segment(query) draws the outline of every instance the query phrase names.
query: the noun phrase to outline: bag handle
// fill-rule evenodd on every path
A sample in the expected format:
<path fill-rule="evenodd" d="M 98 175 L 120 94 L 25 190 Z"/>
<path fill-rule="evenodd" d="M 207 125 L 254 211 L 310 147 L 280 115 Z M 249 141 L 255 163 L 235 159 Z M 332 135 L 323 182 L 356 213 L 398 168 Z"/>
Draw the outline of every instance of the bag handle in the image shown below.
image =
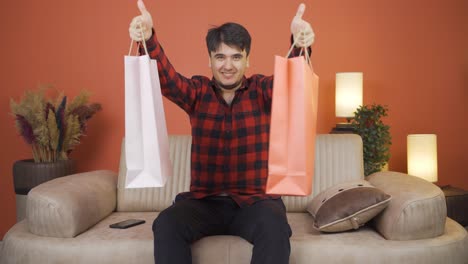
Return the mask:
<path fill-rule="evenodd" d="M 143 44 L 144 49 L 146 53 L 146 55 L 149 55 L 146 44 L 146 41 L 144 40 L 142 41 L 141 41 Z M 133 48 L 133 44 L 134 40 L 132 38 L 129 51 L 128 56 L 132 55 L 131 54 L 132 48 Z M 140 30 L 140 32 L 144 39 L 144 35 L 143 32 L 141 28 L 141 21 L 138 22 L 138 23 Z M 140 42 L 136 42 L 138 43 L 137 49 L 138 48 L 139 50 L 140 46 Z"/>
<path fill-rule="evenodd" d="M 305 55 L 305 59 L 308 65 L 311 66 L 311 63 L 308 50 L 307 48 L 302 47 L 300 52 L 299 56 L 301 56 L 303 51 L 304 51 Z M 294 38 L 294 42 L 291 46 L 286 57 L 287 58 L 289 57 L 296 44 L 298 43 L 298 39 Z M 305 31 L 300 31 L 300 35 L 301 34 Z"/>

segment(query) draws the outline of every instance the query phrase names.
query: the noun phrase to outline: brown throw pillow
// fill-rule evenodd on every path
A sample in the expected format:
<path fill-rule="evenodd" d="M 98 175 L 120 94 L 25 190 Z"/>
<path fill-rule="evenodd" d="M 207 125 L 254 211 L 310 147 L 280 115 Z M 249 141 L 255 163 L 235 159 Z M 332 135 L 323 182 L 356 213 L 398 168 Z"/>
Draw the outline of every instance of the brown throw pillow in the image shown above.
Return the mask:
<path fill-rule="evenodd" d="M 308 205 L 307 210 L 314 218 L 314 227 L 319 230 L 325 232 L 340 232 L 359 228 L 378 214 L 390 203 L 391 196 L 374 187 L 368 182 L 364 180 L 359 180 L 338 184 L 331 187 L 315 196 Z"/>

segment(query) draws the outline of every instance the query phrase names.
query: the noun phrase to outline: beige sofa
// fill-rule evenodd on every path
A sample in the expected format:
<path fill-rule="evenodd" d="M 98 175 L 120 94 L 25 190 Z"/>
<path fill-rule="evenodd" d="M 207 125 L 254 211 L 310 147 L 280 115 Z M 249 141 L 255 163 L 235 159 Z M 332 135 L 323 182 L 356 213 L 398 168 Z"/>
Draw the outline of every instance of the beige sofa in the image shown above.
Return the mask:
<path fill-rule="evenodd" d="M 190 137 L 186 136 L 170 136 L 171 159 L 174 167 L 174 175 L 164 188 L 128 189 L 123 188 L 125 169 L 122 155 L 119 175 L 109 171 L 95 171 L 59 178 L 36 187 L 28 195 L 26 219 L 13 226 L 5 236 L 0 259 L 1 264 L 17 263 L 153 263 L 153 237 L 151 226 L 159 211 L 170 205 L 176 194 L 189 188 Z M 446 217 L 446 208 L 443 194 L 437 186 L 414 177 L 394 172 L 381 172 L 367 178 L 374 186 L 393 196 L 389 206 L 370 223 L 355 231 L 336 233 L 320 233 L 314 229 L 312 217 L 306 211 L 307 205 L 316 194 L 340 182 L 363 178 L 362 149 L 361 139 L 355 135 L 319 135 L 317 139 L 313 194 L 308 197 L 284 197 L 292 230 L 290 263 L 468 263 L 468 238 L 466 230 L 454 221 Z M 227 236 L 214 236 L 201 239 L 192 245 L 193 263 L 213 264 L 250 262 L 252 245 L 239 237 Z M 145 219 L 146 223 L 126 230 L 110 229 L 109 224 L 129 218 Z"/>

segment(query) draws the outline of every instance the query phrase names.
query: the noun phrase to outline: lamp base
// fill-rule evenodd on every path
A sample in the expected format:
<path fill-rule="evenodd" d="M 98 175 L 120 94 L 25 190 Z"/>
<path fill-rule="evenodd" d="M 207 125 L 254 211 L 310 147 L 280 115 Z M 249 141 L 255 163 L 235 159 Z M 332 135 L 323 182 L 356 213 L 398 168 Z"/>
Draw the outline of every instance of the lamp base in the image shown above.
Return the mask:
<path fill-rule="evenodd" d="M 355 130 L 352 124 L 350 123 L 337 123 L 335 127 L 330 131 L 330 134 L 351 134 L 355 133 Z"/>

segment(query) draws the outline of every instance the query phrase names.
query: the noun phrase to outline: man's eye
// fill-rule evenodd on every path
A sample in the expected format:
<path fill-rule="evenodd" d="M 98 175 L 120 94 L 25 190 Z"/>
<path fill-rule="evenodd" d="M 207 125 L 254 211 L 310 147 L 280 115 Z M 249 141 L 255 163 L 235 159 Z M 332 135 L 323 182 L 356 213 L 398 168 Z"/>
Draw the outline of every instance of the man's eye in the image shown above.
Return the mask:
<path fill-rule="evenodd" d="M 241 57 L 243 56 L 234 56 L 233 59 L 237 61 L 243 58 Z"/>

